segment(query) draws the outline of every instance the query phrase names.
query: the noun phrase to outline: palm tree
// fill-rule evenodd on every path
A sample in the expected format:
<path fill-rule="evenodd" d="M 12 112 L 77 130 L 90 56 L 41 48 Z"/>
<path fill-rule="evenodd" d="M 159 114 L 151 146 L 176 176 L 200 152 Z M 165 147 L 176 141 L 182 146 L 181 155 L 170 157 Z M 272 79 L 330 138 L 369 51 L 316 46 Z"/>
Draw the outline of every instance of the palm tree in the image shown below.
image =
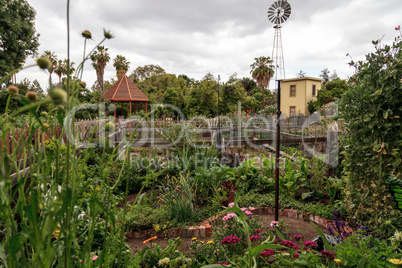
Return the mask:
<path fill-rule="evenodd" d="M 53 52 L 49 50 L 48 50 L 44 52 L 43 56 L 44 56 L 48 58 L 49 58 L 52 64 L 53 65 L 49 68 L 48 69 L 49 74 L 52 75 L 52 74 L 57 67 L 58 59 L 57 60 L 57 55 Z"/>
<path fill-rule="evenodd" d="M 272 64 L 273 60 L 269 59 L 271 58 L 269 57 L 262 56 L 258 58 L 255 58 L 255 62 L 249 66 L 253 69 L 249 72 L 252 74 L 252 78 L 256 80 L 257 81 L 257 85 L 263 89 L 263 102 L 262 106 L 264 109 L 265 105 L 264 92 L 267 88 L 269 84 L 270 80 L 273 76 L 275 71 L 271 68 L 275 67 Z"/>
<path fill-rule="evenodd" d="M 63 60 L 58 60 L 55 66 L 54 73 L 56 73 L 58 75 L 59 79 L 59 85 L 57 86 L 61 87 L 61 80 L 62 76 L 67 75 L 71 75 L 75 70 L 76 69 L 72 66 L 76 63 L 72 62 L 70 64 L 69 74 L 68 71 L 68 67 L 67 69 L 68 64 L 68 60 L 66 59 Z"/>
<path fill-rule="evenodd" d="M 114 64 L 113 65 L 116 69 L 116 75 L 119 80 L 121 76 L 128 71 L 130 63 L 125 57 L 121 55 L 117 55 L 114 60 Z"/>
<path fill-rule="evenodd" d="M 108 48 L 106 48 L 103 46 L 98 46 L 96 51 L 91 55 L 92 65 L 95 68 L 97 76 L 97 81 L 100 88 L 100 93 L 104 95 L 104 83 L 103 85 L 104 70 L 106 66 L 106 64 L 110 61 L 110 57 L 108 52 Z"/>
<path fill-rule="evenodd" d="M 61 85 L 61 78 L 66 72 L 66 67 L 63 61 L 64 60 L 58 60 L 56 64 L 54 69 L 54 73 L 56 73 L 58 75 L 59 79 L 59 88 Z"/>

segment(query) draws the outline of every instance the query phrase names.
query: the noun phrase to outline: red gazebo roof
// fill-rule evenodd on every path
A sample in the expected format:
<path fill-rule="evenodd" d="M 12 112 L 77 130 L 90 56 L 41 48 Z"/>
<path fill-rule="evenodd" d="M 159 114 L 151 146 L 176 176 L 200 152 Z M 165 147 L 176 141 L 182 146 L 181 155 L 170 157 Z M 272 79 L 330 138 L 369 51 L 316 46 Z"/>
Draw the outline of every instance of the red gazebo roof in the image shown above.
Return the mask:
<path fill-rule="evenodd" d="M 149 100 L 143 92 L 128 78 L 126 74 L 124 74 L 108 91 L 104 93 L 100 99 L 106 99 L 113 102 L 149 102 Z"/>

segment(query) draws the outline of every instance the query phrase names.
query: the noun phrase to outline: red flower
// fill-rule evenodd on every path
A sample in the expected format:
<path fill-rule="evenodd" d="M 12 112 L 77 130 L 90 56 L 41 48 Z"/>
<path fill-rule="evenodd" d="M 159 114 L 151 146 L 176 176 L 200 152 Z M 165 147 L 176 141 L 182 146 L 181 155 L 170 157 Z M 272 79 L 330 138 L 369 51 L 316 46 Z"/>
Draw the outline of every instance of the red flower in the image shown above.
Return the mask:
<path fill-rule="evenodd" d="M 397 26 L 399 27 L 395 27 L 395 30 L 398 30 L 396 31 L 400 30 L 400 25 Z"/>

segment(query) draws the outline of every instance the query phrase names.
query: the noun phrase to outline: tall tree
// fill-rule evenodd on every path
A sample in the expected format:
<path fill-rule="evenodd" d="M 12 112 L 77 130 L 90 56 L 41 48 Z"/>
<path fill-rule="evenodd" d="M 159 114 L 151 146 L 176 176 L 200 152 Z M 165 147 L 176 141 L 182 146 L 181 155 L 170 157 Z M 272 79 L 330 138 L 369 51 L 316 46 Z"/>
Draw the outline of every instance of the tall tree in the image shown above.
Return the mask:
<path fill-rule="evenodd" d="M 113 65 L 116 69 L 116 75 L 119 80 L 121 76 L 128 71 L 130 63 L 125 57 L 121 55 L 117 55 L 113 61 L 114 61 Z"/>
<path fill-rule="evenodd" d="M 216 80 L 211 73 L 207 73 L 198 86 L 192 88 L 189 95 L 186 110 L 188 115 L 192 116 L 193 115 L 203 115 L 207 117 L 211 117 L 216 116 L 218 111 L 217 107 L 218 103 L 217 84 Z"/>
<path fill-rule="evenodd" d="M 68 60 L 66 59 L 62 60 L 58 60 L 56 65 L 54 69 L 54 73 L 55 73 L 58 75 L 59 79 L 59 87 L 61 87 L 61 85 L 62 77 L 66 75 L 71 75 L 75 70 L 76 69 L 72 66 L 76 63 L 72 62 L 70 63 L 69 74 L 68 71 L 68 67 L 67 69 L 68 64 Z"/>
<path fill-rule="evenodd" d="M 250 93 L 253 89 L 257 87 L 257 83 L 253 80 L 247 77 L 243 77 L 240 81 L 242 85 L 245 89 L 247 93 Z"/>
<path fill-rule="evenodd" d="M 321 74 L 319 75 L 324 81 L 323 83 L 324 85 L 330 81 L 330 75 L 329 77 L 330 72 L 327 67 L 326 69 L 325 67 L 325 69 L 321 70 Z"/>
<path fill-rule="evenodd" d="M 256 80 L 258 86 L 264 89 L 267 89 L 268 86 L 271 78 L 272 78 L 274 74 L 274 70 L 271 68 L 275 67 L 272 64 L 273 60 L 269 59 L 271 58 L 269 57 L 262 56 L 258 58 L 255 58 L 255 62 L 249 66 L 253 69 L 249 72 L 252 74 L 252 78 Z M 265 106 L 264 93 L 265 90 L 263 92 L 263 107 Z"/>
<path fill-rule="evenodd" d="M 59 78 L 59 88 L 61 84 L 61 80 L 62 76 L 66 73 L 66 67 L 63 61 L 64 60 L 58 60 L 57 63 L 54 68 L 54 74 L 55 72 L 58 76 Z"/>
<path fill-rule="evenodd" d="M 39 46 L 38 37 L 40 36 L 36 32 L 35 25 L 34 27 L 36 12 L 25 0 L 0 0 L 0 77 L 4 76 L 11 71 L 22 66 L 28 56 L 35 56 Z"/>
<path fill-rule="evenodd" d="M 301 78 L 306 77 L 306 73 L 301 70 L 297 73 L 296 74 L 297 78 Z"/>
<path fill-rule="evenodd" d="M 135 82 L 142 81 L 146 79 L 151 77 L 152 74 L 155 74 L 160 75 L 164 73 L 166 73 L 164 69 L 158 65 L 154 65 L 153 64 L 149 65 L 146 65 L 142 67 L 137 67 L 129 77 L 132 80 Z"/>
<path fill-rule="evenodd" d="M 101 94 L 104 94 L 104 86 L 103 82 L 104 74 L 104 70 L 107 64 L 110 60 L 110 55 L 109 57 L 108 49 L 103 46 L 98 46 L 94 53 L 91 56 L 92 64 L 96 71 L 97 77 L 97 81 L 100 88 L 99 91 L 100 89 Z"/>

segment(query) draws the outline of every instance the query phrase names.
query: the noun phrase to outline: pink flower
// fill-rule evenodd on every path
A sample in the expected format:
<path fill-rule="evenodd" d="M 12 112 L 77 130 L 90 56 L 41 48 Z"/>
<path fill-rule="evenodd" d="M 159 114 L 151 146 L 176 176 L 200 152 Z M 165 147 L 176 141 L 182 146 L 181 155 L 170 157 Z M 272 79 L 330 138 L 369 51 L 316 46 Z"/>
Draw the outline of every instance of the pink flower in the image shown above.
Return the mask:
<path fill-rule="evenodd" d="M 272 255 L 275 255 L 275 251 L 271 249 L 265 249 L 264 251 L 260 253 L 260 256 L 263 258 L 265 258 Z"/>
<path fill-rule="evenodd" d="M 315 242 L 308 240 L 303 243 L 305 251 L 307 249 L 309 249 L 317 247 L 317 244 Z"/>
<path fill-rule="evenodd" d="M 91 252 L 90 255 L 91 256 L 95 253 L 93 252 Z"/>
<path fill-rule="evenodd" d="M 399 27 L 395 27 L 395 30 L 398 30 L 396 31 L 400 30 L 400 25 L 397 26 Z"/>
<path fill-rule="evenodd" d="M 335 258 L 335 256 L 333 252 L 329 252 L 329 251 L 324 250 L 320 252 L 323 256 L 332 260 L 336 259 Z"/>
<path fill-rule="evenodd" d="M 300 240 L 304 237 L 303 236 L 299 234 L 295 234 L 297 235 L 294 235 L 294 239 L 296 240 Z"/>
<path fill-rule="evenodd" d="M 295 252 L 293 256 L 294 259 L 299 258 L 299 256 L 297 252 Z"/>
<path fill-rule="evenodd" d="M 230 235 L 224 238 L 223 239 L 221 242 L 221 244 L 235 244 L 241 241 L 240 238 L 236 237 L 238 236 L 232 235 Z"/>
<path fill-rule="evenodd" d="M 98 257 L 98 256 L 95 255 L 92 259 L 92 261 L 96 261 Z"/>
<path fill-rule="evenodd" d="M 262 231 L 260 227 L 259 229 L 256 230 L 257 234 L 258 233 Z"/>
<path fill-rule="evenodd" d="M 272 227 L 277 227 L 279 224 L 279 222 L 277 221 L 272 221 L 270 225 Z"/>
<path fill-rule="evenodd" d="M 234 213 L 228 213 L 227 215 L 222 218 L 222 220 L 226 221 L 230 219 L 235 217 L 237 215 Z"/>
<path fill-rule="evenodd" d="M 281 241 L 282 245 L 283 245 L 287 247 L 292 248 L 295 250 L 299 250 L 299 245 L 298 245 L 293 242 L 289 240 L 283 240 Z"/>
<path fill-rule="evenodd" d="M 252 215 L 253 213 L 251 211 L 247 210 L 243 212 L 247 215 Z"/>
<path fill-rule="evenodd" d="M 262 238 L 258 233 L 254 235 L 253 234 L 250 238 L 250 241 L 259 240 L 257 239 L 262 239 Z"/>
<path fill-rule="evenodd" d="M 82 263 L 83 262 L 80 258 L 79 262 Z"/>
<path fill-rule="evenodd" d="M 232 202 L 228 204 L 228 207 L 233 207 L 234 206 L 234 202 Z"/>

